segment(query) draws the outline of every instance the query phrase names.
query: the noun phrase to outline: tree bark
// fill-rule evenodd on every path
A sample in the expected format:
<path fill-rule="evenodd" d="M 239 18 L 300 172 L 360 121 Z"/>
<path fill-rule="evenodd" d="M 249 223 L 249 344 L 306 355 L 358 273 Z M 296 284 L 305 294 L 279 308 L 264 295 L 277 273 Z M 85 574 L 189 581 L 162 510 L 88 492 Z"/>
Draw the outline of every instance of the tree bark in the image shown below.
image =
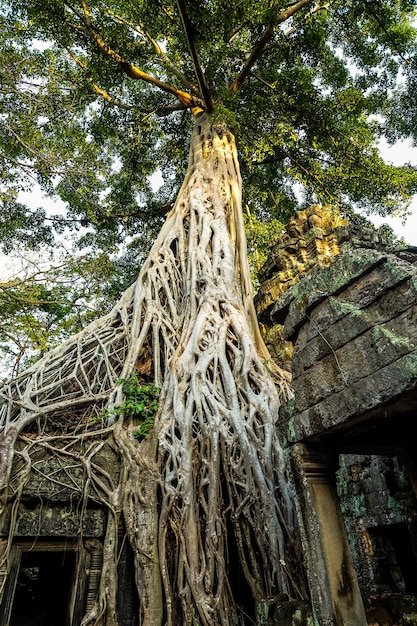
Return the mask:
<path fill-rule="evenodd" d="M 253 602 L 252 615 L 256 615 L 256 605 L 267 606 L 279 592 L 294 596 L 302 582 L 293 583 L 299 568 L 294 514 L 281 449 L 275 426 L 280 403 L 292 396 L 287 373 L 272 365 L 258 329 L 252 298 L 241 209 L 241 182 L 234 138 L 225 126 L 212 124 L 209 114 L 198 115 L 192 137 L 188 171 L 175 204 L 136 281 L 110 313 L 48 355 L 1 391 L 4 400 L 0 420 L 24 420 L 25 406 L 38 407 L 38 416 L 45 422 L 76 407 L 84 417 L 121 404 L 122 390 L 117 380 L 134 374 L 154 381 L 162 391 L 151 437 L 140 442 L 132 436 L 136 427 L 128 415 L 121 416 L 105 430 L 115 443 L 124 468 L 118 489 L 101 498 L 110 507 L 112 521 L 122 514 L 134 556 L 142 626 L 238 624 L 237 571 L 243 572 Z M 106 579 L 114 565 L 114 545 L 109 545 L 97 607 L 83 620 L 83 625 L 116 623 L 115 585 Z M 114 531 L 108 533 L 107 542 L 115 541 Z M 38 438 L 49 429 L 45 425 Z"/>

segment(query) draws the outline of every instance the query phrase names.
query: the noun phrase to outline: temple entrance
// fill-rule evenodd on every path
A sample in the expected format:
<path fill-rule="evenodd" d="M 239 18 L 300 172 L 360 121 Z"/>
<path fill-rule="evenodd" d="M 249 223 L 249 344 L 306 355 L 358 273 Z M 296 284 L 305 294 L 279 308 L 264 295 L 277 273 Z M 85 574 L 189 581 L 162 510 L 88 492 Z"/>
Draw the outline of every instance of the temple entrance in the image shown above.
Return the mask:
<path fill-rule="evenodd" d="M 33 552 L 27 551 L 22 553 L 16 584 L 9 626 L 69 626 L 69 604 L 74 576 L 76 559 L 74 551 L 57 552 L 53 551 L 43 552 L 39 551 Z"/>
<path fill-rule="evenodd" d="M 87 586 L 91 578 L 85 575 L 90 566 L 91 554 L 94 550 L 94 540 L 90 540 L 91 546 L 90 551 L 86 550 L 78 543 L 69 541 L 65 542 L 41 541 L 34 542 L 17 542 L 12 546 L 8 561 L 8 570 L 4 583 L 3 595 L 0 599 L 0 626 L 76 626 L 80 623 L 85 607 L 86 597 L 91 590 Z M 80 576 L 80 570 L 84 575 Z"/>

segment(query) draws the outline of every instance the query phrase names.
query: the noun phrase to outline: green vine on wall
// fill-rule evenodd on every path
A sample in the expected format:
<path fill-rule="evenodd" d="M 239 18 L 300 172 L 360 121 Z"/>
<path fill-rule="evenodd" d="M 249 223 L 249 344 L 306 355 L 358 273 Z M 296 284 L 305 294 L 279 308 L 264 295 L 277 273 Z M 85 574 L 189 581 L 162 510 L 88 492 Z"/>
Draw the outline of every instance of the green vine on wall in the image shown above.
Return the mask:
<path fill-rule="evenodd" d="M 122 385 L 122 390 L 124 394 L 124 400 L 121 404 L 109 409 L 93 420 L 110 418 L 122 415 L 126 418 L 138 419 L 142 421 L 134 433 L 134 437 L 140 439 L 147 438 L 149 435 L 154 423 L 154 416 L 158 409 L 158 401 L 161 390 L 152 383 L 143 386 L 136 375 L 132 375 L 126 379 L 119 379 L 117 383 Z"/>

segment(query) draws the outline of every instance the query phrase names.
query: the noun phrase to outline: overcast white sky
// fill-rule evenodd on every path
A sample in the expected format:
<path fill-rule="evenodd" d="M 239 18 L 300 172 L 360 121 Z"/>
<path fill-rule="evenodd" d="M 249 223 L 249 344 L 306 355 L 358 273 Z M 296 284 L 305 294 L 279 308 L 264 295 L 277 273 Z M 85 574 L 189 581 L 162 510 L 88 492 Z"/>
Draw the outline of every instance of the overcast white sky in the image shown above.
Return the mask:
<path fill-rule="evenodd" d="M 383 223 L 389 224 L 397 235 L 403 238 L 408 244 L 417 246 L 417 196 L 415 196 L 410 208 L 410 214 L 405 222 L 399 217 L 382 218 L 375 216 L 368 216 L 377 226 Z M 411 139 L 403 142 L 399 142 L 393 147 L 388 146 L 383 140 L 380 145 L 381 154 L 386 161 L 398 165 L 409 163 L 417 167 L 417 148 L 411 145 Z"/>
<path fill-rule="evenodd" d="M 373 216 L 369 216 L 377 227 L 386 222 L 394 231 L 398 236 L 403 238 L 408 245 L 417 246 L 417 201 L 415 198 L 410 208 L 411 213 L 410 214 L 405 222 L 401 218 L 397 217 L 384 218 Z"/>

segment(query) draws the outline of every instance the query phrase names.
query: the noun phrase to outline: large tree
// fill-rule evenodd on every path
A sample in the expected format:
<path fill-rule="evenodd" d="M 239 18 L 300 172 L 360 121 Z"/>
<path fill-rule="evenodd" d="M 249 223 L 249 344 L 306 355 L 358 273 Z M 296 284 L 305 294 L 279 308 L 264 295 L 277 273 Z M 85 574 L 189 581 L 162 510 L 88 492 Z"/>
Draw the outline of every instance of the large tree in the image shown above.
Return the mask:
<path fill-rule="evenodd" d="M 416 175 L 412 167 L 394 168 L 383 163 L 374 147 L 400 70 L 412 63 L 415 41 L 412 6 L 405 1 L 352 0 L 321 5 L 309 0 L 295 2 L 166 2 L 29 0 L 3 3 L 2 18 L 10 36 L 5 54 L 3 136 L 10 211 L 17 207 L 12 189 L 22 168 L 35 173 L 42 185 L 50 185 L 71 207 L 67 219 L 86 220 L 96 226 L 88 242 L 103 236 L 115 243 L 121 235 L 118 219 L 123 218 L 126 234 L 143 227 L 146 209 L 173 206 L 135 282 L 110 312 L 47 354 L 1 389 L 0 491 L 2 509 L 11 501 L 14 512 L 31 469 L 31 459 L 43 449 L 84 466 L 88 480 L 73 487 L 80 501 L 97 500 L 109 508 L 99 597 L 82 624 L 117 625 L 117 533 L 122 519 L 134 555 L 141 624 L 230 625 L 246 619 L 263 623 L 276 595 L 306 596 L 291 494 L 275 426 L 280 403 L 292 396 L 287 373 L 271 362 L 259 332 L 253 306 L 242 211 L 242 171 L 246 202 L 252 214 L 266 218 L 292 212 L 297 204 L 292 184 L 297 180 L 304 187 L 305 201 L 326 201 L 346 207 L 354 204 L 384 212 L 403 205 L 415 189 Z M 116 485 L 95 460 L 105 440 L 113 443 L 123 469 Z M 165 182 L 155 197 L 148 176 L 158 168 Z M 89 442 L 84 455 L 80 451 L 87 436 Z M 23 462 L 14 463 L 16 447 Z M 244 594 L 237 583 L 244 577 Z M 244 613 L 237 607 L 244 596 Z"/>
<path fill-rule="evenodd" d="M 185 23 L 177 6 L 130 3 L 87 5 L 76 3 L 27 3 L 4 1 L 0 5 L 0 111 L 0 158 L 1 184 L 0 247 L 6 251 L 52 247 L 57 239 L 76 248 L 57 264 L 72 265 L 73 276 L 84 266 L 85 247 L 96 268 L 103 259 L 111 271 L 98 312 L 110 309 L 121 289 L 131 284 L 179 190 L 186 168 L 185 149 L 193 121 L 179 95 L 181 91 L 197 99 L 209 98 L 216 117 L 224 117 L 238 139 L 239 158 L 244 185 L 244 215 L 249 226 L 250 248 L 256 256 L 263 231 L 276 232 L 294 211 L 312 202 L 334 203 L 347 212 L 357 208 L 384 214 L 405 209 L 415 189 L 416 173 L 412 167 L 393 168 L 379 158 L 375 143 L 382 133 L 392 140 L 413 134 L 414 32 L 410 24 L 411 8 L 404 2 L 319 5 L 310 2 L 287 13 L 285 4 L 263 1 L 252 8 L 241 2 L 236 8 L 216 3 L 189 8 Z M 62 317 L 56 334 L 52 323 L 43 346 L 55 345 L 61 336 L 80 328 L 89 311 Z M 36 305 L 36 283 L 29 298 L 20 300 L 27 326 L 44 326 L 44 298 Z M 32 341 L 19 342 L 13 371 L 24 365 L 41 344 L 31 331 Z M 16 316 L 15 284 L 2 283 L 3 315 Z M 61 201 L 55 210 L 24 203 L 35 183 L 50 199 L 45 206 Z M 83 303 L 83 272 L 68 299 Z M 207 92 L 202 94 L 193 63 L 199 61 Z M 7 345 L 10 328 L 0 326 L 0 343 Z M 162 184 L 156 191 L 150 175 L 156 171 Z M 49 299 L 58 299 L 52 288 Z"/>

